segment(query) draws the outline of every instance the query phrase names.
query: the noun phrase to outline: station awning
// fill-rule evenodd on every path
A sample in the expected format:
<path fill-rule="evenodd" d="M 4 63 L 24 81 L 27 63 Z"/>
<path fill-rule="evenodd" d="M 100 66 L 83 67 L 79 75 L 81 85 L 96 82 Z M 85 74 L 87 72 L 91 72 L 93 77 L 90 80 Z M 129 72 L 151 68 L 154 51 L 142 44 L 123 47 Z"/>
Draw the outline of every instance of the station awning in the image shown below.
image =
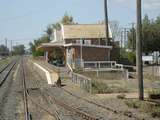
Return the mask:
<path fill-rule="evenodd" d="M 63 42 L 51 42 L 49 43 L 44 43 L 40 45 L 37 49 L 39 50 L 46 51 L 53 50 L 55 48 L 63 48 L 64 47 Z"/>

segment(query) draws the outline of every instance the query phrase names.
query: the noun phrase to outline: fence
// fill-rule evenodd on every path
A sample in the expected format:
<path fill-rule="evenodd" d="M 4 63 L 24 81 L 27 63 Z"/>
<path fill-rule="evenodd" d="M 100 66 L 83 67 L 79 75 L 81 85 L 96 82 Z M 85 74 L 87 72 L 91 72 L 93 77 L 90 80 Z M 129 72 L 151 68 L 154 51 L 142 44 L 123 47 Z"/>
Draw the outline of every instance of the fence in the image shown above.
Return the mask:
<path fill-rule="evenodd" d="M 123 70 L 123 65 L 121 64 L 117 64 L 116 61 L 85 61 L 83 62 L 84 70 L 89 70 L 93 69 L 94 70 L 96 69 L 101 70 L 99 69 L 104 70 Z"/>
<path fill-rule="evenodd" d="M 91 93 L 92 93 L 92 80 L 89 78 L 85 76 L 75 73 L 72 72 L 71 74 L 72 74 L 71 78 L 73 83 L 80 85 L 80 88 L 84 89 Z"/>

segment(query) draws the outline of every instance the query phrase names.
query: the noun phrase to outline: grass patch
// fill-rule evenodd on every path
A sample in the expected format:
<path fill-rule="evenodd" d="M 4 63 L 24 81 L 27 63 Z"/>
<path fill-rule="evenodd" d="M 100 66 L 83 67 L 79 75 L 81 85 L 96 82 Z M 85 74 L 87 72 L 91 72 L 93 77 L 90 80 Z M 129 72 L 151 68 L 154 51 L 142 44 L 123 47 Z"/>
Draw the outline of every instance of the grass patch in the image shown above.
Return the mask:
<path fill-rule="evenodd" d="M 118 97 L 116 98 L 121 99 L 125 99 L 126 95 L 125 94 L 121 94 L 116 96 Z"/>
<path fill-rule="evenodd" d="M 12 60 L 9 58 L 5 58 L 7 59 L 0 60 L 0 70 L 2 68 Z"/>
<path fill-rule="evenodd" d="M 160 117 L 160 105 L 158 104 L 156 104 L 144 101 L 132 100 L 125 100 L 125 104 L 129 107 L 132 108 L 137 109 L 141 112 L 144 112 L 149 114 L 153 117 Z"/>
<path fill-rule="evenodd" d="M 101 82 L 95 81 L 93 82 L 92 83 L 92 93 L 98 94 L 113 93 L 121 93 L 128 92 L 128 89 L 126 87 L 116 86 L 111 85 L 113 86 L 106 85 L 108 84 Z"/>
<path fill-rule="evenodd" d="M 148 93 L 149 98 L 152 99 L 160 99 L 160 89 L 152 89 L 154 90 L 149 90 Z"/>

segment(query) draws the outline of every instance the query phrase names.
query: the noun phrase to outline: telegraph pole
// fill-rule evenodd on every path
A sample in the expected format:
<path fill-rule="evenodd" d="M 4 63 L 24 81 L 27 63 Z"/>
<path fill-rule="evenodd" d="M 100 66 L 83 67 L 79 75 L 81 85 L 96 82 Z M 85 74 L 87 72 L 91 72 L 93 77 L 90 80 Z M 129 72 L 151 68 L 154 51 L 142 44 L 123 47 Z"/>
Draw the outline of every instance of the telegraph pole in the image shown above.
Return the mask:
<path fill-rule="evenodd" d="M 135 23 L 133 23 L 135 22 L 131 23 L 132 27 L 132 49 L 134 53 L 135 45 L 135 39 L 134 35 L 135 35 L 134 27 Z"/>
<path fill-rule="evenodd" d="M 142 18 L 141 13 L 141 0 L 137 0 L 137 18 L 136 33 L 136 60 L 137 66 L 136 64 L 137 68 L 137 75 L 139 86 L 139 100 L 143 100 L 144 99 L 144 95 L 143 82 L 143 67 L 142 63 L 143 65 L 142 60 L 142 29 L 141 16 Z"/>
<path fill-rule="evenodd" d="M 109 43 L 109 34 L 108 21 L 108 7 L 107 0 L 104 0 L 104 6 L 105 20 L 105 25 L 106 39 L 106 45 L 110 44 Z"/>
<path fill-rule="evenodd" d="M 123 47 L 123 31 L 121 31 L 121 37 L 120 41 L 121 39 L 120 46 L 122 50 Z"/>
<path fill-rule="evenodd" d="M 7 38 L 5 38 L 5 43 L 7 49 L 7 40 L 8 42 Z"/>
<path fill-rule="evenodd" d="M 12 39 L 11 41 L 11 57 L 12 55 Z"/>

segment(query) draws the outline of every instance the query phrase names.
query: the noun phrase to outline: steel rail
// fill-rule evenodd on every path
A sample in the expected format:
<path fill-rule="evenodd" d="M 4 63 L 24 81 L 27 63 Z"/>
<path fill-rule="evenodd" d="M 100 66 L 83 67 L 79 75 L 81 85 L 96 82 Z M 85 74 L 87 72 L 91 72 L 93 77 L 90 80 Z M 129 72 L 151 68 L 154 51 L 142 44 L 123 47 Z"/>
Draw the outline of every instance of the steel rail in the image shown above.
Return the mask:
<path fill-rule="evenodd" d="M 56 111 L 53 113 L 48 110 L 48 109 L 41 105 L 42 104 L 37 103 L 37 101 L 33 100 L 33 99 L 29 94 L 27 91 L 27 95 L 28 97 L 32 102 L 33 103 L 46 112 L 50 115 L 56 118 L 56 120 L 61 120 L 59 116 L 58 115 L 57 111 Z"/>
<path fill-rule="evenodd" d="M 123 115 L 129 118 L 133 118 L 137 120 L 146 120 L 144 118 L 140 118 L 134 115 L 133 113 L 128 113 L 130 114 L 125 113 L 122 111 L 115 110 L 111 108 L 97 103 L 89 100 L 76 95 L 68 91 L 63 88 L 59 88 L 63 90 L 64 90 L 64 91 L 72 96 L 82 100 L 88 103 L 92 104 L 96 106 L 104 109 L 112 112 L 115 114 L 118 114 Z M 38 73 L 37 71 L 37 74 L 41 77 Z"/>
<path fill-rule="evenodd" d="M 0 74 L 4 72 L 8 67 L 11 67 L 7 72 L 7 73 L 4 77 L 4 79 L 3 77 L 1 81 L 0 79 L 0 87 L 1 87 L 9 75 L 16 63 L 16 61 L 13 61 L 11 62 L 4 67 L 0 72 Z M 12 66 L 10 66 L 10 65 L 11 65 Z"/>
<path fill-rule="evenodd" d="M 49 92 L 45 92 L 49 97 L 50 99 L 54 100 L 54 103 L 61 106 L 62 107 L 69 111 L 77 113 L 79 116 L 86 120 L 99 120 L 99 119 L 94 117 L 91 115 L 76 108 L 74 108 L 70 106 L 69 106 L 63 102 L 59 100 L 58 100 L 53 96 L 51 96 L 47 93 Z M 37 71 L 37 75 L 39 75 L 40 79 L 41 77 Z M 47 90 L 46 91 L 48 90 L 45 88 L 43 88 Z M 53 97 L 55 98 L 52 98 Z"/>
<path fill-rule="evenodd" d="M 51 96 L 48 92 L 45 93 L 49 96 L 50 96 L 50 97 L 54 102 L 56 104 L 62 107 L 67 110 L 75 113 L 79 116 L 85 120 L 100 120 L 98 118 L 94 117 L 95 116 L 88 114 L 90 113 L 83 112 L 83 111 L 68 105 L 62 101 L 58 99 L 54 96 L 53 95 Z M 47 89 L 46 89 L 46 91 L 49 91 Z"/>
<path fill-rule="evenodd" d="M 28 109 L 28 105 L 27 92 L 26 86 L 25 75 L 23 63 L 23 57 L 21 62 L 22 70 L 22 74 L 23 78 L 22 79 L 23 93 L 24 105 L 25 119 L 26 120 L 31 120 L 31 116 Z"/>
<path fill-rule="evenodd" d="M 11 61 L 11 62 L 4 66 L 0 71 L 1 74 L 10 64 L 12 64 L 13 61 Z"/>
<path fill-rule="evenodd" d="M 38 101 L 36 101 L 30 96 L 28 90 L 27 92 L 26 84 L 25 80 L 26 81 L 25 77 L 25 73 L 24 66 L 23 67 L 22 65 L 23 71 L 23 82 L 24 94 L 24 98 L 26 98 L 26 101 L 24 101 L 25 103 L 24 102 L 25 108 L 25 114 L 26 112 L 25 116 L 26 120 L 31 120 L 30 114 L 31 115 L 29 112 L 28 107 L 28 100 L 31 100 L 31 102 L 40 108 L 44 111 L 47 112 L 47 113 L 55 118 L 57 119 L 55 120 L 61 120 L 61 118 L 59 116 L 57 111 L 55 109 L 54 113 L 51 112 L 46 108 L 42 105 L 38 103 L 36 102 Z M 21 64 L 23 65 L 23 63 Z"/>
<path fill-rule="evenodd" d="M 121 114 L 127 117 L 131 118 L 135 118 L 137 120 L 144 120 L 144 118 L 139 118 L 133 114 L 132 113 L 128 114 L 127 114 L 122 111 L 115 110 L 109 107 L 107 107 L 92 101 L 81 97 L 74 94 L 63 88 L 59 88 L 61 89 L 70 95 L 74 97 L 82 100 L 88 103 L 92 104 L 96 106 L 104 109 L 112 112 L 116 114 Z"/>

